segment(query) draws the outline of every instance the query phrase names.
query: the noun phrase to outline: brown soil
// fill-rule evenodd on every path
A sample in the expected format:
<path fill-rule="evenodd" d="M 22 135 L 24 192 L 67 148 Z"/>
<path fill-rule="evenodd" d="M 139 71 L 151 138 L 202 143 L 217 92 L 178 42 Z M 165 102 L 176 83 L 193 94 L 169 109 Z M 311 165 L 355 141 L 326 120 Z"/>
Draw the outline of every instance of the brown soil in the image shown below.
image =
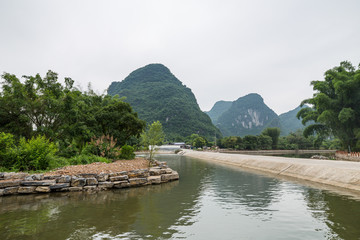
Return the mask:
<path fill-rule="evenodd" d="M 92 173 L 96 174 L 105 173 L 111 173 L 124 171 L 128 171 L 140 169 L 146 169 L 149 165 L 149 161 L 143 158 L 137 158 L 133 160 L 119 160 L 115 162 L 111 163 L 102 163 L 98 162 L 90 164 L 84 165 L 76 165 L 68 166 L 43 174 L 46 175 L 73 175 L 85 173 Z"/>

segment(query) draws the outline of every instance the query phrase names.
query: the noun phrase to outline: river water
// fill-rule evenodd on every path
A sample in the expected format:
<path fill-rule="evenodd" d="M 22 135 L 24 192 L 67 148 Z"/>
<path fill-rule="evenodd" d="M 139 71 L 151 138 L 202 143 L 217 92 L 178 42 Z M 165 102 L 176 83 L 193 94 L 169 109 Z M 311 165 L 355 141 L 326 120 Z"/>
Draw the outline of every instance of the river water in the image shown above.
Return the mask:
<path fill-rule="evenodd" d="M 91 194 L 85 193 L 70 193 L 1 197 L 0 202 L 0 239 L 149 239 L 288 239 L 360 239 L 360 201 L 353 197 L 319 189 L 307 187 L 300 184 L 250 173 L 237 168 L 213 164 L 203 161 L 175 155 L 158 156 L 158 159 L 167 161 L 169 166 L 180 173 L 180 180 L 160 185 L 100 192 Z"/>

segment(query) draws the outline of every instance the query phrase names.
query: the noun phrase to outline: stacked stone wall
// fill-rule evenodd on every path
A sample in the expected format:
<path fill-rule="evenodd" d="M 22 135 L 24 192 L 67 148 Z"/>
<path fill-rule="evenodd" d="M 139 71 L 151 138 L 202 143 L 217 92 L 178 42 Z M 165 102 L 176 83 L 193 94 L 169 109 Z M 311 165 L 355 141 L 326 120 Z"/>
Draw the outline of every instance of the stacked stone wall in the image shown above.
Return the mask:
<path fill-rule="evenodd" d="M 0 196 L 19 194 L 49 193 L 52 192 L 63 192 L 67 191 L 71 192 L 78 191 L 96 191 L 144 186 L 154 184 L 159 184 L 179 179 L 179 174 L 175 171 L 162 164 L 161 166 L 153 167 L 146 169 L 108 173 L 92 174 L 94 173 L 86 173 L 74 175 L 50 175 L 42 174 L 10 173 L 4 172 L 0 173 Z"/>

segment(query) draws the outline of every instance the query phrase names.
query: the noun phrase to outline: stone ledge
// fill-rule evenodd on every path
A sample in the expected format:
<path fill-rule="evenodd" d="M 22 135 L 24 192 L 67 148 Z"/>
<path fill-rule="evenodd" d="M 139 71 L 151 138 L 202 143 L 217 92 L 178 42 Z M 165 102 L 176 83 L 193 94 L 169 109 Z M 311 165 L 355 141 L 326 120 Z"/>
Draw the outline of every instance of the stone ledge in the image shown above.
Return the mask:
<path fill-rule="evenodd" d="M 113 189 L 118 189 L 132 187 L 137 187 L 155 184 L 159 184 L 180 179 L 178 173 L 167 167 L 166 163 L 160 163 L 160 165 L 152 167 L 148 169 L 142 169 L 130 171 L 124 171 L 112 173 L 99 173 L 101 174 L 88 173 L 78 174 L 73 176 L 67 175 L 53 175 L 47 176 L 43 174 L 11 173 L 0 173 L 0 196 L 4 196 L 16 194 L 39 194 L 43 193 L 68 191 L 72 192 L 85 191 L 97 191 Z"/>

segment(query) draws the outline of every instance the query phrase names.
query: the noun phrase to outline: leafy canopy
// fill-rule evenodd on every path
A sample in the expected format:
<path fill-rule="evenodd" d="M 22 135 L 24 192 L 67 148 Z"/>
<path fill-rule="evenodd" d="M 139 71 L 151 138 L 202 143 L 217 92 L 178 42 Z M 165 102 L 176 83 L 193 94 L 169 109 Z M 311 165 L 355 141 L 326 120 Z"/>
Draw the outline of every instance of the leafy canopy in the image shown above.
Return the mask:
<path fill-rule="evenodd" d="M 315 133 L 325 136 L 336 136 L 341 140 L 343 149 L 360 150 L 360 65 L 357 70 L 350 62 L 344 61 L 337 66 L 325 72 L 325 77 L 323 81 L 312 81 L 311 84 L 315 92 L 312 98 L 303 101 L 301 105 L 309 104 L 312 108 L 303 108 L 298 112 L 297 117 L 302 119 L 303 124 L 313 121 L 315 122 L 307 126 L 304 131 L 304 136 L 309 136 Z"/>
<path fill-rule="evenodd" d="M 152 161 L 155 153 L 155 146 L 158 145 L 159 145 L 164 141 L 165 135 L 162 128 L 162 124 L 158 121 L 154 121 L 149 127 L 148 130 L 141 135 L 142 141 L 143 144 L 149 146 L 150 156 L 150 161 Z"/>

